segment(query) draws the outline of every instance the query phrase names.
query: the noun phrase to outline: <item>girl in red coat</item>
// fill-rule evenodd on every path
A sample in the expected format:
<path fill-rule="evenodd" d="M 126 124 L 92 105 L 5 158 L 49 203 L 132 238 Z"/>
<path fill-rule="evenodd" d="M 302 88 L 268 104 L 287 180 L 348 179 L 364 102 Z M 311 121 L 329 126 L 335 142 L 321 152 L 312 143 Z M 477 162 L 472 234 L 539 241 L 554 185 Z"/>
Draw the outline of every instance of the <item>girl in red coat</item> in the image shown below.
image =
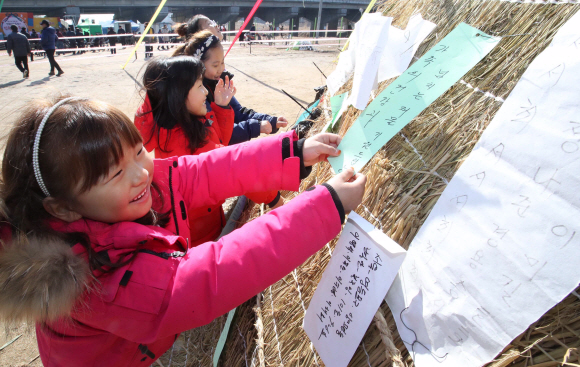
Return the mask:
<path fill-rule="evenodd" d="M 214 98 L 211 104 L 206 102 L 207 90 L 202 83 L 204 65 L 198 58 L 187 56 L 151 60 L 143 76 L 143 84 L 147 92 L 147 98 L 136 114 L 135 122 L 145 141 L 145 146 L 148 151 L 155 150 L 156 157 L 163 158 L 185 155 L 195 155 L 229 145 L 234 125 L 234 113 L 229 103 L 235 92 L 234 82 L 220 80 L 212 93 Z M 195 246 L 207 241 L 216 240 L 225 224 L 225 219 L 222 207 L 223 201 L 210 206 L 193 208 L 188 214 L 192 236 L 190 246 Z M 283 202 L 277 190 L 260 193 L 256 191 L 248 194 L 249 198 L 258 203 L 268 203 L 272 207 Z M 199 95 L 198 100 L 192 100 L 193 95 Z M 203 93 L 195 94 L 191 92 L 203 91 Z"/>
<path fill-rule="evenodd" d="M 5 320 L 35 322 L 41 359 L 44 367 L 149 366 L 170 347 L 180 332 L 203 325 L 253 296 L 284 276 L 331 240 L 340 230 L 344 214 L 358 205 L 363 195 L 365 178 L 359 175 L 351 182 L 352 171 L 337 176 L 323 186 L 315 186 L 279 208 L 256 219 L 216 242 L 210 242 L 188 250 L 189 232 L 186 212 L 195 207 L 213 205 L 227 197 L 243 194 L 250 190 L 296 190 L 309 167 L 329 154 L 337 155 L 338 135 L 324 134 L 298 142 L 295 134 L 287 133 L 194 156 L 154 160 L 147 154 L 137 129 L 122 112 L 104 103 L 78 98 L 61 98 L 56 103 L 44 102 L 31 105 L 11 131 L 4 154 L 0 192 L 3 228 L 0 249 L 0 316 Z"/>

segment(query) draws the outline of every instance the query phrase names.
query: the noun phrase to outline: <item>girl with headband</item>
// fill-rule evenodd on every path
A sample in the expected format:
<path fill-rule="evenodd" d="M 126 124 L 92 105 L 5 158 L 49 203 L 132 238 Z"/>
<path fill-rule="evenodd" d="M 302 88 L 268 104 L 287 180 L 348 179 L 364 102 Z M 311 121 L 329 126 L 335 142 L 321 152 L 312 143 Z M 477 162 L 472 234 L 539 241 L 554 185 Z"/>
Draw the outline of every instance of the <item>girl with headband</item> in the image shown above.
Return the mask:
<path fill-rule="evenodd" d="M 265 214 L 219 240 L 188 249 L 190 232 L 187 221 L 187 209 L 210 205 L 250 190 L 297 190 L 309 167 L 330 155 L 337 155 L 338 135 L 321 134 L 303 141 L 289 133 L 212 151 L 205 155 L 153 160 L 143 147 L 141 137 L 132 122 L 119 110 L 107 104 L 89 99 L 61 98 L 52 102 L 33 102 L 11 130 L 4 153 L 0 186 L 2 217 L 0 252 L 0 316 L 5 323 L 35 322 L 40 356 L 44 367 L 83 366 L 148 367 L 171 346 L 180 332 L 206 324 L 282 278 L 338 234 L 345 214 L 361 203 L 366 178 L 360 175 L 351 183 L 352 172 L 344 172 L 321 186 L 314 186 L 274 212 Z"/>
<path fill-rule="evenodd" d="M 218 80 L 224 79 L 227 75 L 231 81 L 234 75 L 225 70 L 224 55 L 223 48 L 220 41 L 221 36 L 216 34 L 215 27 L 211 25 L 216 22 L 204 22 L 204 17 L 203 15 L 194 17 L 187 23 L 187 27 L 179 27 L 178 30 L 184 29 L 183 34 L 187 41 L 185 45 L 175 50 L 173 56 L 182 55 L 196 56 L 193 53 L 197 52 L 198 45 L 208 40 L 213 35 L 219 41 L 212 44 L 208 51 L 200 56 L 206 68 L 204 75 L 204 84 L 210 93 L 208 97 L 208 101 L 212 101 L 211 91 L 213 91 Z M 235 112 L 235 127 L 230 144 L 236 144 L 257 137 L 262 133 L 267 134 L 272 134 L 277 132 L 279 128 L 287 126 L 288 120 L 283 116 L 278 117 L 256 112 L 250 108 L 242 107 L 235 97 L 232 100 L 231 105 Z"/>

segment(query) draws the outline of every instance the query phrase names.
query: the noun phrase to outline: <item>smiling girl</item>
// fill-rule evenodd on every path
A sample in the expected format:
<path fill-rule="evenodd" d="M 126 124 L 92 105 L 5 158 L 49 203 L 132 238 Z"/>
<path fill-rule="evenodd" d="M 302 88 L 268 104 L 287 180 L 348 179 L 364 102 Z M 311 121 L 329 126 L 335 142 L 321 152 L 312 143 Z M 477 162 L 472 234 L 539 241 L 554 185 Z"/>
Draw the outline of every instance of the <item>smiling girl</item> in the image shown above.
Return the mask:
<path fill-rule="evenodd" d="M 130 120 L 116 108 L 97 101 L 75 98 L 61 98 L 56 101 L 33 103 L 10 132 L 3 160 L 0 193 L 3 223 L 0 250 L 0 317 L 7 322 L 35 322 L 40 355 L 44 367 L 97 366 L 148 367 L 171 346 L 180 332 L 206 324 L 264 289 L 284 276 L 331 240 L 340 230 L 345 215 L 362 201 L 365 178 L 358 174 L 351 183 L 352 171 L 345 171 L 322 186 L 316 186 L 299 195 L 285 206 L 256 219 L 216 242 L 210 242 L 188 250 L 190 236 L 186 212 L 191 208 L 210 205 L 250 190 L 297 190 L 309 167 L 324 159 L 325 154 L 337 155 L 338 135 L 323 134 L 298 142 L 295 134 L 287 133 L 245 144 L 215 150 L 203 155 L 153 160 L 143 147 L 140 135 Z M 267 165 L 253 164 L 259 159 Z"/>

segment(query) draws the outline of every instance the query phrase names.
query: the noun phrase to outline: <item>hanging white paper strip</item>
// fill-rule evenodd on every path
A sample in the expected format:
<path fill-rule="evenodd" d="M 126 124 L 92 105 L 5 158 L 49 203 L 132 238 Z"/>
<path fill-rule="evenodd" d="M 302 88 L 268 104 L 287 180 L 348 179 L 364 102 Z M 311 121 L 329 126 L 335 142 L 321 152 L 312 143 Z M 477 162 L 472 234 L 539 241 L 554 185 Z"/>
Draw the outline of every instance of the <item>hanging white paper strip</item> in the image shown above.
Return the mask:
<path fill-rule="evenodd" d="M 469 367 L 481 366 L 494 358 L 506 345 L 577 287 L 580 281 L 580 148 L 580 16 L 578 12 L 559 30 L 550 46 L 533 61 L 482 136 L 480 140 L 443 193 L 411 245 L 404 263 L 386 299 L 394 315 L 400 335 L 415 361 L 416 366 Z"/>

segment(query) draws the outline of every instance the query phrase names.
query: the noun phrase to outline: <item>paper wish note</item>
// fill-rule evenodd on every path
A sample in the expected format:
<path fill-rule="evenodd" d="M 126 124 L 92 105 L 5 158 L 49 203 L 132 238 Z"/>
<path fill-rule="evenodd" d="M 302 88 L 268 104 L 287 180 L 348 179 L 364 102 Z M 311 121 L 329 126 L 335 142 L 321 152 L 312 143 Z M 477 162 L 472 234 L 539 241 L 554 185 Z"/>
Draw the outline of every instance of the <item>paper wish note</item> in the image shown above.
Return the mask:
<path fill-rule="evenodd" d="M 303 328 L 327 367 L 346 367 L 361 341 L 405 257 L 405 250 L 383 233 L 353 211 L 349 217 L 319 284 L 312 298 L 304 319 Z"/>
<path fill-rule="evenodd" d="M 337 117 L 338 113 L 342 107 L 344 101 L 347 97 L 348 96 L 348 92 L 337 95 L 330 98 L 330 102 L 332 114 L 332 121 L 334 121 Z"/>
<path fill-rule="evenodd" d="M 355 61 L 353 83 L 349 99 L 349 103 L 359 110 L 363 110 L 367 105 L 372 90 L 377 88 L 378 83 L 377 77 L 381 59 L 389 37 L 390 26 L 392 21 L 392 17 L 385 17 L 380 13 L 368 13 L 363 15 L 362 19 L 356 23 L 357 32 L 351 38 L 355 37 Z"/>
<path fill-rule="evenodd" d="M 332 115 L 331 120 L 322 128 L 321 132 L 325 132 L 333 127 L 336 121 L 339 120 L 342 114 L 348 106 L 348 92 L 342 94 L 334 96 L 330 98 L 330 103 Z"/>
<path fill-rule="evenodd" d="M 461 23 L 395 80 L 373 100 L 349 129 L 338 147 L 342 152 L 341 156 L 328 158 L 335 173 L 340 173 L 344 168 L 353 167 L 358 171 L 397 133 L 434 101 L 446 91 L 483 58 L 496 46 L 500 38 L 490 36 L 464 23 Z"/>
<path fill-rule="evenodd" d="M 340 53 L 337 66 L 333 72 L 328 77 L 326 81 L 329 93 L 333 95 L 347 82 L 354 72 L 355 63 L 356 35 L 356 27 L 349 39 L 349 49 L 346 50 Z"/>
<path fill-rule="evenodd" d="M 411 17 L 405 30 L 401 30 L 392 26 L 389 32 L 389 37 L 381 59 L 378 71 L 378 81 L 380 82 L 397 76 L 403 73 L 408 67 L 419 46 L 435 27 L 434 23 L 424 20 L 419 13 Z"/>
<path fill-rule="evenodd" d="M 399 332 L 417 367 L 479 367 L 491 361 L 514 339 L 574 290 L 580 282 L 580 176 L 580 105 L 577 98 L 580 81 L 580 12 L 576 14 L 560 28 L 549 46 L 533 60 L 442 194 L 413 240 L 401 269 L 386 298 L 395 318 Z"/>

